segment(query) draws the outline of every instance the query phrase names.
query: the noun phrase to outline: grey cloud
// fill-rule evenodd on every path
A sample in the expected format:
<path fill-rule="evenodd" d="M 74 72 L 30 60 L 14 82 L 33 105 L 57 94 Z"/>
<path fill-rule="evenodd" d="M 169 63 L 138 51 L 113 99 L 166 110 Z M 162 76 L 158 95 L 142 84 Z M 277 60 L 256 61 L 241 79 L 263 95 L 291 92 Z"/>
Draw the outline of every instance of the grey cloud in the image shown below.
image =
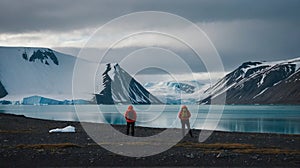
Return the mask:
<path fill-rule="evenodd" d="M 214 24 L 210 26 L 203 28 L 211 39 L 223 60 L 226 69 L 231 70 L 237 66 L 241 63 L 247 61 L 272 61 L 295 58 L 300 56 L 299 44 L 300 42 L 300 23 L 294 23 L 284 24 L 280 22 L 266 22 L 251 21 L 247 22 L 225 23 Z M 218 29 L 221 25 L 223 29 Z"/>
<path fill-rule="evenodd" d="M 250 1 L 234 0 L 194 0 L 192 1 L 172 1 L 174 3 L 169 3 L 170 1 L 164 1 L 160 3 L 153 4 L 148 1 L 148 3 L 140 3 L 139 7 L 143 10 L 162 10 L 180 15 L 189 19 L 195 22 L 201 21 L 202 22 L 221 21 L 242 20 L 246 19 L 275 20 L 299 20 L 299 13 L 300 2 L 296 0 L 288 0 L 284 1 L 280 0 L 254 0 Z"/>
<path fill-rule="evenodd" d="M 218 50 L 223 61 L 226 70 L 231 70 L 236 67 L 242 62 L 250 60 L 264 60 L 268 61 L 286 59 L 296 57 L 300 55 L 300 0 L 250 0 L 246 1 L 238 0 L 190 0 L 188 1 L 176 0 L 165 1 L 161 0 L 121 0 L 117 1 L 105 0 L 100 1 L 96 0 L 83 1 L 75 0 L 28 0 L 24 1 L 4 0 L 0 0 L 0 34 L 5 33 L 10 33 L 41 32 L 45 31 L 56 32 L 66 32 L 78 29 L 94 27 L 98 27 L 115 18 L 129 13 L 147 10 L 152 10 L 168 12 L 176 14 L 197 23 L 215 25 L 208 27 L 202 27 L 206 32 Z M 184 53 L 179 53 L 191 66 L 197 72 L 205 70 L 201 64 L 197 64 Z M 67 49 L 59 48 L 59 50 L 76 54 L 79 49 L 73 48 Z M 249 25 L 243 21 L 250 21 Z"/>
<path fill-rule="evenodd" d="M 73 29 L 78 29 L 93 26 L 100 26 L 110 20 L 119 16 L 133 12 L 148 10 L 155 10 L 168 12 L 176 14 L 186 18 L 194 22 L 206 22 L 251 19 L 272 20 L 299 21 L 299 14 L 300 2 L 296 0 L 271 0 L 248 1 L 232 0 L 221 1 L 215 0 L 192 0 L 188 1 L 176 0 L 165 1 L 157 0 L 148 1 L 144 0 L 135 1 L 137 0 L 118 1 L 104 0 L 100 1 L 96 0 L 83 1 L 75 0 L 49 0 L 45 1 L 35 0 L 20 1 L 2 0 L 0 3 L 0 21 L 1 23 L 0 32 L 15 32 L 53 30 L 54 31 L 69 31 Z"/>
<path fill-rule="evenodd" d="M 113 18 L 125 13 L 128 9 L 120 2 L 119 5 L 113 3 L 112 1 L 97 1 L 93 0 L 88 2 L 75 0 L 70 0 L 58 1 L 54 0 L 42 1 L 38 0 L 18 1 L 5 0 L 0 2 L 0 19 L 1 23 L 0 32 L 24 32 L 52 30 L 53 31 L 69 31 L 75 29 L 86 28 L 86 27 L 98 25 L 108 21 Z M 117 6 L 122 7 L 122 10 L 112 10 Z"/>

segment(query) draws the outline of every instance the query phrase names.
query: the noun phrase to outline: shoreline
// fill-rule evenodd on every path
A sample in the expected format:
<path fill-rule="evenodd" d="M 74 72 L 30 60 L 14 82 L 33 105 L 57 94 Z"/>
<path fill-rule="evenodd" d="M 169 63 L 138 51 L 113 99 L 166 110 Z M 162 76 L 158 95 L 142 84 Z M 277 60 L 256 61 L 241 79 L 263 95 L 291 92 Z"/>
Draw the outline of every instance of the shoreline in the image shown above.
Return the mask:
<path fill-rule="evenodd" d="M 294 134 L 254 133 L 232 132 L 214 131 L 210 137 L 203 143 L 198 143 L 198 136 L 201 130 L 193 130 L 194 138 L 187 135 L 173 147 L 159 154 L 147 157 L 135 158 L 118 155 L 106 150 L 91 139 L 84 130 L 79 122 L 69 121 L 59 121 L 29 118 L 22 115 L 6 114 L 0 113 L 0 140 L 1 144 L 0 159 L 1 165 L 5 167 L 44 166 L 124 166 L 178 166 L 182 167 L 189 166 L 236 166 L 240 167 L 249 166 L 261 166 L 300 167 L 300 134 Z M 155 135 L 166 129 L 159 128 L 136 127 L 136 137 L 143 137 Z M 69 125 L 76 127 L 76 133 L 48 133 L 49 130 L 55 128 L 62 128 Z M 113 125 L 113 127 L 123 133 L 125 133 L 126 125 Z M 100 124 L 88 123 L 95 126 Z"/>
<path fill-rule="evenodd" d="M 261 134 L 268 134 L 285 135 L 300 135 L 300 133 L 290 133 L 272 132 L 254 132 L 256 131 L 250 132 L 235 131 L 217 130 L 208 130 L 204 129 L 192 128 L 192 130 L 199 131 L 211 131 L 215 132 L 232 133 L 238 133 Z M 41 120 L 59 122 L 71 122 L 80 123 L 97 124 L 110 124 L 108 123 L 99 123 L 93 122 L 81 121 L 83 122 L 78 121 L 74 121 L 58 120 L 46 119 L 40 118 L 28 117 L 22 114 L 3 113 L 0 113 L 1 116 L 1 114 L 8 115 L 17 116 L 21 116 L 30 119 Z M 135 127 L 138 127 L 148 129 L 182 129 L 180 128 L 174 128 L 158 127 L 154 127 L 140 126 L 136 125 Z M 126 123 L 122 124 L 111 124 L 109 125 L 116 126 L 126 126 Z"/>
<path fill-rule="evenodd" d="M 231 132 L 267 133 L 284 134 L 300 134 L 299 125 L 300 127 L 299 119 L 298 106 L 285 106 L 287 107 L 279 106 L 275 108 L 268 106 L 229 106 L 223 110 L 222 115 L 218 121 L 212 118 L 207 118 L 209 112 L 212 112 L 209 107 L 200 106 L 198 107 L 192 106 L 194 113 L 191 122 L 192 129 L 212 129 L 217 130 L 213 127 L 218 123 L 217 127 L 218 131 Z M 92 116 L 93 113 L 99 110 L 98 106 L 79 106 L 89 111 L 77 111 L 73 105 L 67 106 L 56 105 L 50 106 L 28 106 L 23 105 L 19 106 L 0 106 L 0 111 L 4 113 L 9 113 L 19 115 L 24 115 L 28 117 L 50 120 L 69 121 L 105 123 L 126 125 L 123 115 L 124 110 L 118 111 L 121 109 L 115 109 L 116 106 L 112 107 L 108 106 L 103 106 L 103 111 L 105 111 L 102 116 Z M 154 107 L 151 110 L 151 115 L 148 115 L 149 110 L 142 110 L 148 106 L 144 106 L 140 108 L 142 118 L 141 122 L 136 122 L 136 124 L 144 127 L 167 128 L 181 128 L 180 122 L 177 118 L 177 106 L 170 106 L 162 112 L 160 106 Z M 158 121 L 148 123 L 144 123 L 144 121 L 152 120 L 160 114 L 162 114 Z M 120 108 L 128 108 L 126 107 L 120 106 Z M 158 112 L 157 115 L 154 113 Z"/>

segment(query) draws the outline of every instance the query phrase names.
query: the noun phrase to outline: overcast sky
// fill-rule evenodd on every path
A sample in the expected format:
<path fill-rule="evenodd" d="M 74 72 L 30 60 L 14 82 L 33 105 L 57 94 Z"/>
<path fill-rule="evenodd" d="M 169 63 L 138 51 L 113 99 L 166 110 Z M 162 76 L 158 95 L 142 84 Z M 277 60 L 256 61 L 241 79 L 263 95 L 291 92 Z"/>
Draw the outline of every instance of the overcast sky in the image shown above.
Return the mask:
<path fill-rule="evenodd" d="M 10 0 L 0 0 L 0 46 L 18 46 L 47 47 L 57 49 L 61 51 L 76 55 L 81 47 L 85 44 L 94 31 L 104 24 L 115 18 L 134 12 L 147 11 L 160 11 L 167 12 L 178 15 L 189 20 L 197 25 L 207 34 L 219 53 L 227 72 L 238 66 L 243 62 L 251 60 L 254 61 L 263 60 L 268 61 L 294 58 L 300 56 L 300 0 L 294 0 L 189 0 L 172 0 L 168 1 L 164 0 L 122 0 L 118 1 L 106 0 L 91 0 L 87 1 L 71 0 L 28 0 L 24 1 Z M 122 47 L 137 48 L 142 47 L 140 43 L 131 43 Z M 122 31 L 123 26 L 116 28 L 116 31 Z M 127 30 L 125 24 L 123 30 Z"/>

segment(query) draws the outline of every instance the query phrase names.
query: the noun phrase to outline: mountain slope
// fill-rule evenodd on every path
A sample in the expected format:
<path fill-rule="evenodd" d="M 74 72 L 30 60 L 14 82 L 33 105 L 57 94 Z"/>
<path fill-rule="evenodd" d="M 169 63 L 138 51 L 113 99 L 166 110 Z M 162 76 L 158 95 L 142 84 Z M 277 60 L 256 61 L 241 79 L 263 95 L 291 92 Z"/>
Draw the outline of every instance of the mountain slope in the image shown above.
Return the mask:
<path fill-rule="evenodd" d="M 263 94 L 258 95 L 255 99 L 255 103 L 261 102 L 265 102 L 265 104 L 300 104 L 300 72 L 298 69 L 298 71 L 289 77 L 283 80 L 282 81 L 266 90 Z"/>
<path fill-rule="evenodd" d="M 227 75 L 209 89 L 205 91 L 206 97 L 198 102 L 204 104 L 210 104 L 211 99 L 214 99 L 221 95 L 226 94 L 226 103 L 229 104 L 299 104 L 299 100 L 300 96 L 298 93 L 300 88 L 299 79 L 299 72 L 300 58 L 295 58 L 297 59 L 275 62 L 248 62 L 244 63 L 239 67 Z"/>
<path fill-rule="evenodd" d="M 124 104 L 161 104 L 161 101 L 154 96 L 149 92 L 138 82 L 123 69 L 118 65 L 119 64 L 114 65 L 114 70 L 112 75 L 110 77 L 109 73 L 112 69 L 110 64 L 107 64 L 107 67 L 104 73 L 102 74 L 103 78 L 103 89 L 100 93 L 95 95 L 96 96 L 97 104 L 115 104 L 119 103 Z"/>
<path fill-rule="evenodd" d="M 14 101 L 21 101 L 23 98 L 35 95 L 46 97 L 58 100 L 72 99 L 72 85 L 73 69 L 76 61 L 76 57 L 68 55 L 46 48 L 15 47 L 0 47 L 0 80 L 2 84 L 0 84 L 0 94 L 2 99 Z M 81 97 L 87 101 L 93 97 L 93 89 L 92 87 L 90 93 L 84 93 Z M 91 66 L 91 63 L 86 63 L 86 66 Z"/>

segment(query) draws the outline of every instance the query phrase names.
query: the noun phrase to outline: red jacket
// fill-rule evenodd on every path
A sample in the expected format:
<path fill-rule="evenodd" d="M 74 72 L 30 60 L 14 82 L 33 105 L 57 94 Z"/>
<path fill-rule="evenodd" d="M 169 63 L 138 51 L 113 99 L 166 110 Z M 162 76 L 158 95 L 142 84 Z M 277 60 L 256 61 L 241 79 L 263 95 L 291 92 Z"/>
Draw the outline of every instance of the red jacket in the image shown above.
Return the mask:
<path fill-rule="evenodd" d="M 191 114 L 189 110 L 186 111 L 186 114 L 184 114 L 183 110 L 181 110 L 178 115 L 178 117 L 182 120 L 189 120 L 189 119 L 191 116 Z"/>
<path fill-rule="evenodd" d="M 128 109 L 125 113 L 124 115 L 127 122 L 131 123 L 136 121 L 137 117 L 137 115 L 135 111 L 135 110 L 132 109 Z M 133 116 L 134 117 L 130 118 L 130 114 L 128 113 L 131 113 L 132 111 Z"/>

